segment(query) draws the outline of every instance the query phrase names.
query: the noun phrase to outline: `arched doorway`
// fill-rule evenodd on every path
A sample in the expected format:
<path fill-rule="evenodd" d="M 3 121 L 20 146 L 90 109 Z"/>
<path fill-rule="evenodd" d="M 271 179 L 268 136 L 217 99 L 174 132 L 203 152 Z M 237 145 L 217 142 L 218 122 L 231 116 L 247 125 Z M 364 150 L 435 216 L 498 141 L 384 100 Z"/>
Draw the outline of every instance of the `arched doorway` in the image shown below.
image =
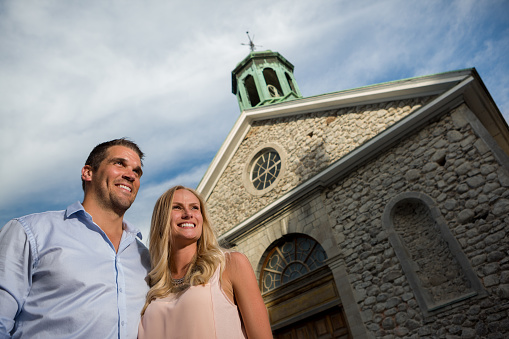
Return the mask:
<path fill-rule="evenodd" d="M 260 278 L 260 288 L 269 313 L 271 324 L 275 338 L 295 339 L 306 338 L 350 338 L 349 331 L 341 302 L 332 273 L 326 264 L 327 254 L 319 243 L 307 235 L 299 234 L 290 234 L 273 243 L 267 250 L 262 258 L 263 262 Z"/>

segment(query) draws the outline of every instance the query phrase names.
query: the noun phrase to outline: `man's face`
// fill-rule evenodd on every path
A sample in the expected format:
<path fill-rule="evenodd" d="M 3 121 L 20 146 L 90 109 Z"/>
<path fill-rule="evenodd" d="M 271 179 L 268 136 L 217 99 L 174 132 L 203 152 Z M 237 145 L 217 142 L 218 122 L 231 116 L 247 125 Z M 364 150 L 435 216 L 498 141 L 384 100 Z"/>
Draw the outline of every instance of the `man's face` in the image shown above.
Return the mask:
<path fill-rule="evenodd" d="M 101 208 L 106 209 L 111 209 L 121 216 L 129 208 L 134 201 L 140 185 L 140 178 L 142 174 L 141 161 L 139 157 L 135 151 L 123 146 L 113 146 L 108 149 L 106 158 L 100 164 L 96 172 L 89 168 L 90 178 L 90 184 L 86 193 L 90 195 Z"/>

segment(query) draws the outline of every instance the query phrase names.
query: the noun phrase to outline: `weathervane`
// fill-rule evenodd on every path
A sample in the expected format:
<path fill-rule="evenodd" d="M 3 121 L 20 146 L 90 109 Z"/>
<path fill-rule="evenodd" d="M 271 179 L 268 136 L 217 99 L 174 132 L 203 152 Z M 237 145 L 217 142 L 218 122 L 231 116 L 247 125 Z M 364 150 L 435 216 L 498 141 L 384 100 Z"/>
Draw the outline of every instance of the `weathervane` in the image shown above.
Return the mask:
<path fill-rule="evenodd" d="M 249 44 L 241 43 L 241 45 L 245 45 L 250 46 L 251 52 L 254 52 L 255 48 L 258 47 L 263 47 L 260 45 L 255 45 L 253 41 L 254 39 L 254 35 L 252 39 L 251 38 L 249 35 L 249 34 L 248 30 L 246 33 L 249 39 Z"/>

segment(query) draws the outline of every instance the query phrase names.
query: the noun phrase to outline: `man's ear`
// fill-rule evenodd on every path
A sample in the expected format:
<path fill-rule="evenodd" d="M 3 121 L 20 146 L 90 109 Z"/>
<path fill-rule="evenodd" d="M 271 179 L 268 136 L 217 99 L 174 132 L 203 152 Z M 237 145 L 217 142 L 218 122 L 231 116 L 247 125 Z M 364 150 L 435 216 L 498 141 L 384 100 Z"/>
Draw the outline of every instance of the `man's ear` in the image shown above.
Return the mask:
<path fill-rule="evenodd" d="M 92 167 L 89 165 L 85 165 L 82 169 L 81 174 L 82 172 L 81 176 L 82 180 L 86 182 L 90 182 L 92 179 L 92 173 L 93 175 Z"/>

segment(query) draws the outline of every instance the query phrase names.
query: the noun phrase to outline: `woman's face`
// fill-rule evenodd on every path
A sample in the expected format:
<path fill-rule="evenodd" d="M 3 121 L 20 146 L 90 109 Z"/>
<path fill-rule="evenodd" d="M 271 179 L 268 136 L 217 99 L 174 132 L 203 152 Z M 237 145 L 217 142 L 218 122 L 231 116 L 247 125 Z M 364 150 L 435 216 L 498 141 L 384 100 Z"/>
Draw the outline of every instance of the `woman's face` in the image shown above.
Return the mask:
<path fill-rule="evenodd" d="M 194 242 L 197 242 L 202 233 L 203 219 L 199 199 L 190 191 L 184 189 L 180 189 L 174 192 L 171 214 L 171 226 L 173 233 L 173 240 L 178 244 L 187 245 Z"/>

